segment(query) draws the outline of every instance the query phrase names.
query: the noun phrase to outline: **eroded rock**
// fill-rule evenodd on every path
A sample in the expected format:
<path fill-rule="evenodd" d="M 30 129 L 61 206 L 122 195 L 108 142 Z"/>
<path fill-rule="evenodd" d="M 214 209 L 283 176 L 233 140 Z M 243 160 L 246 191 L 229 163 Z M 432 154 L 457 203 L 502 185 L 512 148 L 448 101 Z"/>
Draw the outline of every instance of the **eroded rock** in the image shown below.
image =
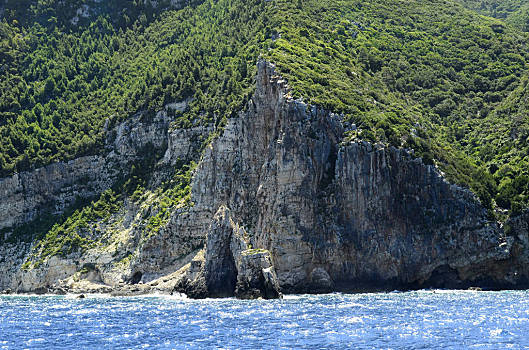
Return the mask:
<path fill-rule="evenodd" d="M 194 180 L 193 199 L 199 206 L 210 207 L 212 212 L 222 205 L 229 206 L 232 216 L 251 229 L 252 245 L 270 251 L 281 288 L 287 292 L 309 292 L 338 290 L 418 288 L 436 284 L 465 287 L 480 284 L 499 287 L 521 285 L 522 279 L 511 279 L 508 264 L 512 257 L 513 240 L 505 235 L 497 223 L 490 220 L 485 209 L 470 191 L 447 182 L 435 166 L 425 164 L 410 151 L 356 140 L 345 141 L 344 134 L 348 129 L 341 116 L 291 98 L 285 81 L 277 74 L 273 65 L 261 60 L 258 66 L 257 89 L 246 109 L 239 117 L 230 120 L 223 133 L 205 153 Z M 522 243 L 520 250 L 528 251 L 528 243 Z"/>
<path fill-rule="evenodd" d="M 276 275 L 272 264 L 270 252 L 266 250 L 250 249 L 241 252 L 241 256 L 238 265 L 238 271 L 236 288 L 234 293 L 237 298 L 244 299 L 255 299 L 259 298 L 268 299 L 276 299 L 282 297 Z"/>
<path fill-rule="evenodd" d="M 287 85 L 270 63 L 259 61 L 255 94 L 239 116 L 229 120 L 223 132 L 205 151 L 193 177 L 191 207 L 174 209 L 167 224 L 157 234 L 142 241 L 132 228 L 140 206 L 128 205 L 124 221 L 127 237 L 114 252 L 132 251 L 130 262 L 115 267 L 115 257 L 107 251 L 92 250 L 82 255 L 46 261 L 38 270 L 23 272 L 20 268 L 32 243 L 6 244 L 0 247 L 0 288 L 27 291 L 52 284 L 58 280 L 77 272 L 85 262 L 97 264 L 102 284 L 118 290 L 125 288 L 118 283 L 131 280 L 139 270 L 146 287 L 133 287 L 152 291 L 156 288 L 181 291 L 193 297 L 223 296 L 262 297 L 275 296 L 281 290 L 290 293 L 427 287 L 431 286 L 463 288 L 471 287 L 514 288 L 529 286 L 529 238 L 527 213 L 511 219 L 503 228 L 489 218 L 487 212 L 471 192 L 449 183 L 435 166 L 425 164 L 410 151 L 343 137 L 347 131 L 355 132 L 356 128 L 343 123 L 342 116 L 291 98 Z M 86 172 L 98 192 L 116 179 L 101 170 L 101 160 L 84 158 L 67 164 L 61 164 L 0 180 L 0 190 L 11 205 L 2 204 L 6 214 L 0 223 L 1 229 L 35 217 L 46 205 L 60 209 L 86 185 L 75 181 Z M 123 124 L 117 127 L 107 156 L 135 160 L 139 146 L 152 142 L 162 149 L 168 145 L 161 161 L 169 170 L 197 152 L 196 144 L 192 140 L 209 132 L 210 128 L 168 131 L 165 118 L 156 125 Z M 204 259 L 196 259 L 197 253 L 205 244 Z M 253 247 L 261 249 L 262 254 L 245 254 Z M 161 181 L 163 171 L 156 171 L 152 179 Z M 176 276 L 165 282 L 160 279 L 176 272 Z M 41 177 L 45 179 L 42 185 L 32 185 Z"/>
<path fill-rule="evenodd" d="M 206 251 L 204 272 L 207 289 L 210 297 L 226 297 L 233 296 L 237 280 L 237 272 L 236 260 L 239 253 L 238 248 L 246 245 L 238 231 L 240 229 L 232 220 L 230 216 L 230 211 L 225 207 L 220 207 L 214 218 L 207 236 L 206 247 Z"/>
<path fill-rule="evenodd" d="M 177 289 L 193 298 L 216 297 L 230 297 L 235 296 L 239 298 L 248 299 L 262 298 L 269 299 L 281 297 L 280 290 L 272 263 L 270 252 L 260 249 L 249 249 L 249 238 L 244 228 L 233 221 L 230 210 L 226 206 L 221 206 L 215 215 L 207 235 L 205 255 L 205 260 L 202 271 L 196 272 L 190 269 L 188 275 L 196 274 L 194 278 L 190 277 L 183 278 Z"/>
<path fill-rule="evenodd" d="M 331 292 L 334 288 L 334 283 L 328 273 L 325 269 L 320 267 L 315 267 L 310 274 L 310 283 L 311 281 L 310 289 L 315 293 L 326 293 Z"/>

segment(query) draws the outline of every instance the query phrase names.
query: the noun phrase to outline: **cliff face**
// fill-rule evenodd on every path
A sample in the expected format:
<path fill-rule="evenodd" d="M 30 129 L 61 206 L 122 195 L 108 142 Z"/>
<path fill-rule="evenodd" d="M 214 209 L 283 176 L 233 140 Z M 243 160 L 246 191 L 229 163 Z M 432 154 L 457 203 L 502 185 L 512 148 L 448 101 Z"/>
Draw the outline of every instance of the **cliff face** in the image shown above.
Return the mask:
<path fill-rule="evenodd" d="M 344 127 L 339 116 L 291 99 L 283 81 L 275 74 L 273 66 L 261 61 L 255 97 L 240 118 L 231 120 L 220 139 L 215 142 L 205 155 L 195 179 L 194 200 L 201 205 L 208 203 L 213 213 L 219 205 L 227 205 L 237 219 L 247 227 L 253 246 L 271 251 L 281 287 L 286 292 L 345 290 L 379 287 L 396 287 L 439 286 L 462 287 L 468 284 L 502 285 L 507 282 L 504 276 L 493 271 L 492 267 L 509 258 L 514 238 L 505 236 L 496 223 L 489 221 L 485 210 L 470 192 L 448 183 L 433 166 L 425 165 L 406 151 L 367 143 L 344 140 Z"/>
<path fill-rule="evenodd" d="M 472 193 L 447 182 L 435 167 L 424 164 L 407 151 L 348 139 L 344 135 L 353 128 L 332 113 L 290 98 L 286 84 L 275 72 L 273 65 L 261 60 L 258 66 L 256 92 L 244 111 L 229 121 L 222 134 L 205 151 L 194 174 L 190 208 L 173 208 L 167 223 L 154 235 L 141 235 L 138 218 L 145 214 L 149 205 L 126 203 L 118 223 L 121 233 L 104 249 L 92 249 L 82 254 L 49 258 L 38 268 L 23 273 L 20 268 L 30 244 L 18 249 L 4 243 L 0 255 L 11 264 L 0 273 L 0 288 L 8 287 L 22 291 L 59 284 L 89 265 L 95 273 L 76 277 L 114 288 L 123 288 L 121 283 L 145 282 L 140 291 L 176 289 L 197 296 L 279 297 L 279 292 L 319 292 L 381 288 L 447 287 L 462 288 L 473 285 L 495 288 L 525 286 L 529 275 L 526 262 L 528 258 L 527 215 L 512 219 L 507 231 L 488 219 L 486 211 Z M 127 162 L 115 159 L 135 159 L 142 144 L 150 143 L 165 153 L 152 175 L 152 181 L 161 182 L 166 172 L 181 160 L 196 159 L 199 149 L 196 140 L 213 130 L 202 128 L 169 131 L 163 113 L 149 126 L 134 120 L 117 127 L 111 153 L 104 157 L 82 159 L 1 180 L 0 185 L 8 200 L 2 202 L 4 215 L 0 228 L 23 222 L 50 205 L 60 211 L 78 195 L 89 195 L 110 186 Z M 18 261 L 6 257 L 18 250 Z M 47 179 L 41 187 L 38 179 Z"/>
<path fill-rule="evenodd" d="M 0 288 L 23 292 L 55 286 L 61 280 L 66 281 L 86 266 L 90 266 L 96 272 L 90 276 L 90 281 L 110 286 L 129 281 L 138 272 L 148 280 L 173 272 L 183 265 L 182 260 L 203 243 L 203 230 L 194 228 L 200 221 L 185 208 L 176 209 L 156 234 L 147 234 L 144 220 L 156 215 L 151 196 L 147 197 L 144 203 L 135 203 L 131 200 L 125 200 L 119 212 L 112 215 L 108 222 L 98 224 L 102 233 L 93 238 L 98 242 L 97 246 L 86 251 L 55 255 L 45 259 L 40 266 L 23 269 L 23 265 L 35 252 L 35 247 L 40 238 L 29 232 L 30 237 L 16 237 L 15 228 L 47 215 L 60 215 L 78 200 L 96 198 L 102 192 L 128 176 L 132 167 L 146 157 L 154 157 L 157 161 L 150 176 L 150 182 L 153 187 L 169 179 L 174 171 L 174 165 L 179 162 L 186 162 L 197 157 L 201 134 L 209 134 L 209 129 L 200 127 L 190 129 L 169 131 L 170 119 L 164 110 L 150 119 L 139 115 L 107 130 L 107 139 L 103 155 L 84 157 L 65 163 L 61 162 L 30 172 L 21 173 L 0 180 L 0 192 L 3 196 L 0 202 L 0 230 Z M 186 103 L 181 103 L 172 107 L 186 108 Z"/>
<path fill-rule="evenodd" d="M 2 198 L 0 205 L 0 211 L 3 215 L 0 219 L 0 230 L 6 229 L 6 238 L 11 234 L 8 229 L 28 222 L 44 214 L 60 214 L 78 199 L 84 199 L 93 197 L 111 187 L 117 179 L 126 177 L 130 170 L 130 165 L 142 157 L 145 149 L 148 145 L 155 151 L 166 148 L 169 120 L 165 113 L 158 113 L 154 120 L 146 122 L 142 120 L 141 116 L 137 116 L 119 125 L 114 129 L 109 131 L 105 147 L 107 151 L 105 155 L 83 157 L 67 162 L 60 162 L 29 172 L 24 172 L 0 180 L 0 191 Z"/>

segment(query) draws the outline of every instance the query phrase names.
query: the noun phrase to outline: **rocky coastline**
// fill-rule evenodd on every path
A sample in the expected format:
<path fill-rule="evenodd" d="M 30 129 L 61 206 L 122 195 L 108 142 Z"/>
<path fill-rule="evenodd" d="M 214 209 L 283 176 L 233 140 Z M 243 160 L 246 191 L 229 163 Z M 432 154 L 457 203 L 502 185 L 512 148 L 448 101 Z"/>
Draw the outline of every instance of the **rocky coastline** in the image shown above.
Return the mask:
<path fill-rule="evenodd" d="M 183 293 L 193 298 L 236 297 L 243 299 L 280 298 L 283 293 L 315 293 L 432 288 L 454 288 L 513 289 L 529 287 L 529 211 L 512 218 L 502 225 L 490 219 L 485 209 L 470 191 L 449 183 L 435 166 L 425 164 L 410 151 L 367 142 L 346 136 L 354 133 L 356 127 L 344 122 L 341 116 L 292 98 L 286 83 L 270 63 L 260 60 L 255 94 L 238 117 L 229 120 L 223 131 L 200 153 L 200 144 L 213 130 L 212 126 L 170 130 L 170 117 L 163 111 L 147 123 L 138 116 L 116 127 L 107 143 L 108 155 L 84 158 L 0 180 L 0 192 L 4 195 L 0 211 L 7 214 L 0 221 L 0 229 L 7 229 L 0 247 L 0 290 L 10 293 L 86 294 L 99 293 L 121 296 L 130 295 Z M 136 219 L 149 209 L 128 202 L 120 213 L 118 233 L 109 240 L 117 243 L 111 248 L 90 249 L 84 252 L 50 256 L 38 267 L 22 269 L 36 242 L 8 241 L 10 228 L 30 221 L 52 206 L 54 214 L 62 212 L 79 196 L 92 196 L 108 188 L 128 171 L 131 162 L 142 157 L 141 148 L 148 144 L 162 156 L 158 159 L 150 183 L 163 183 L 175 166 L 183 161 L 195 160 L 198 164 L 193 173 L 191 196 L 192 205 L 186 208 L 173 208 L 167 222 L 156 235 L 141 236 Z"/>

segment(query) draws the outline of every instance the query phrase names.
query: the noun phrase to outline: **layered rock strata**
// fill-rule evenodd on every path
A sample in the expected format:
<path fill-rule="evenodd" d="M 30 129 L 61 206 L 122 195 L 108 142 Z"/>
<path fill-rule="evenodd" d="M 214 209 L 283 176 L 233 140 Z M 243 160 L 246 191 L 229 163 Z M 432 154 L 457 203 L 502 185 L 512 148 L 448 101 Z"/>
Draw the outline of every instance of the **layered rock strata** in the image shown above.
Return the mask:
<path fill-rule="evenodd" d="M 6 239 L 10 233 L 8 229 L 31 221 L 44 214 L 58 215 L 79 199 L 94 197 L 110 187 L 120 178 L 126 177 L 130 170 L 130 164 L 144 156 L 143 151 L 148 147 L 155 152 L 165 148 L 168 138 L 167 132 L 169 123 L 169 119 L 165 113 L 158 113 L 152 121 L 143 121 L 141 115 L 136 116 L 107 132 L 107 138 L 105 146 L 106 152 L 102 155 L 81 157 L 68 162 L 57 162 L 33 171 L 23 172 L 0 180 L 0 193 L 2 197 L 0 204 L 0 230 L 4 229 Z"/>
<path fill-rule="evenodd" d="M 28 242 L 28 237 L 19 237 L 12 235 L 18 225 L 31 224 L 34 220 L 46 215 L 58 216 L 80 199 L 96 198 L 102 192 L 127 177 L 133 165 L 144 162 L 144 157 L 154 157 L 157 161 L 150 176 L 151 188 L 169 179 L 174 172 L 174 166 L 198 158 L 201 140 L 212 130 L 200 126 L 183 130 L 169 130 L 170 119 L 164 110 L 150 118 L 140 114 L 112 128 L 107 126 L 105 148 L 101 155 L 84 157 L 67 162 L 59 162 L 37 170 L 14 175 L 0 180 L 0 192 L 2 196 L 0 204 L 0 268 L 0 290 L 8 289 L 19 292 L 29 292 L 42 287 L 52 287 L 62 280 L 61 288 L 68 287 L 69 280 L 87 265 L 95 265 L 98 277 L 89 282 L 100 283 L 104 290 L 128 283 L 136 273 L 142 274 L 142 281 L 151 281 L 175 271 L 187 262 L 187 256 L 203 244 L 203 227 L 208 227 L 209 221 L 202 224 L 195 209 L 178 208 L 172 212 L 167 224 L 155 235 L 144 238 L 144 227 L 140 224 L 143 218 L 153 214 L 151 208 L 147 205 L 126 200 L 120 212 L 115 215 L 116 224 L 101 226 L 106 243 L 105 247 L 89 250 L 83 253 L 73 252 L 66 256 L 58 255 L 45 260 L 40 266 L 26 270 L 21 267 L 32 252 L 38 238 Z M 186 109 L 186 103 L 180 103 L 176 107 Z M 102 288 L 92 286 L 89 290 Z"/>

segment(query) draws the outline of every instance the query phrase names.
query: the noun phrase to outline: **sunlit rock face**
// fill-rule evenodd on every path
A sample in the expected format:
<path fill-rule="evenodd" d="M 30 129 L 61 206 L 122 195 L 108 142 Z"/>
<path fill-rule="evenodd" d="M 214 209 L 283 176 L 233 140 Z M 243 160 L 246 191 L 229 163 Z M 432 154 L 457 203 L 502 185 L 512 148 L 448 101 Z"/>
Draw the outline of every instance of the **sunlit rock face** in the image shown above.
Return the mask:
<path fill-rule="evenodd" d="M 486 211 L 471 192 L 447 182 L 434 166 L 426 165 L 410 151 L 344 137 L 346 131 L 355 131 L 341 116 L 291 98 L 287 85 L 269 62 L 259 61 L 255 94 L 237 117 L 230 119 L 221 134 L 202 152 L 201 144 L 214 129 L 206 126 L 172 130 L 167 115 L 161 111 L 152 119 L 133 118 L 108 130 L 107 152 L 100 156 L 85 157 L 66 163 L 60 163 L 0 180 L 1 206 L 0 230 L 32 220 L 48 208 L 59 214 L 78 196 L 93 196 L 108 188 L 130 169 L 130 162 L 142 157 L 144 146 L 149 145 L 161 155 L 150 180 L 159 184 L 183 162 L 194 160 L 199 163 L 193 175 L 190 208 L 172 208 L 169 219 L 155 236 L 143 236 L 137 223 L 148 210 L 140 204 L 126 203 L 115 221 L 121 225 L 110 241 L 115 249 L 93 249 L 81 254 L 47 260 L 35 270 L 23 272 L 21 268 L 33 243 L 3 243 L 0 247 L 0 288 L 29 291 L 67 281 L 86 265 L 93 266 L 92 281 L 124 292 L 183 291 L 196 297 L 237 296 L 242 298 L 279 297 L 281 293 L 346 291 L 382 289 L 433 287 L 466 288 L 472 286 L 507 288 L 526 286 L 529 279 L 527 214 L 512 219 L 502 227 L 488 218 Z M 141 287 L 122 287 L 132 282 L 142 283 Z M 134 252 L 128 260 L 124 258 L 127 251 Z"/>
<path fill-rule="evenodd" d="M 286 84 L 276 73 L 273 65 L 261 60 L 259 64 L 256 93 L 240 117 L 230 120 L 221 137 L 207 150 L 196 175 L 193 196 L 195 203 L 213 214 L 219 206 L 224 205 L 231 209 L 233 218 L 247 228 L 252 246 L 270 251 L 281 288 L 289 292 L 371 289 L 376 288 L 410 288 L 430 286 L 464 287 L 475 284 L 498 286 L 511 283 L 494 266 L 503 265 L 510 257 L 514 238 L 505 235 L 495 222 L 489 220 L 486 211 L 471 192 L 447 182 L 434 166 L 424 164 L 408 151 L 360 141 L 344 142 L 344 133 L 347 129 L 340 116 L 290 98 Z"/>

